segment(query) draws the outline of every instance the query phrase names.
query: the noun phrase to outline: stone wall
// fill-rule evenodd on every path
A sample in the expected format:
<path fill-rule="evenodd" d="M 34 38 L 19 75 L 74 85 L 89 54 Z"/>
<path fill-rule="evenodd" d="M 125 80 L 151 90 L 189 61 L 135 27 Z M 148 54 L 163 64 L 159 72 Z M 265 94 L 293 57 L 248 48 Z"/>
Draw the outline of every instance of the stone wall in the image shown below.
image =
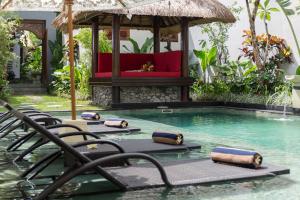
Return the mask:
<path fill-rule="evenodd" d="M 152 86 L 154 87 L 121 87 L 120 90 L 120 99 L 121 103 L 145 103 L 166 102 L 179 102 L 181 98 L 181 92 L 180 87 L 156 87 Z M 96 104 L 105 106 L 109 106 L 112 102 L 112 96 L 111 87 L 103 86 L 93 86 L 93 103 Z"/>
<path fill-rule="evenodd" d="M 100 86 L 96 85 L 98 86 L 93 86 L 93 91 L 92 100 L 93 104 L 98 105 L 107 106 L 111 105 L 112 101 L 112 92 L 111 87 L 107 86 Z"/>

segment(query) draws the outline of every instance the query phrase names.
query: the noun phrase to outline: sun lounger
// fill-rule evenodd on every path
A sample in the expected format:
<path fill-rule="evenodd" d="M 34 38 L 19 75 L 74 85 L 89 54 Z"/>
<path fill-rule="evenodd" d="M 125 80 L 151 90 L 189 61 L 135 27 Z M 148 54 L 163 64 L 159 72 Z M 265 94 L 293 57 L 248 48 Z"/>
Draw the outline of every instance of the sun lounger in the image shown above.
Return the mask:
<path fill-rule="evenodd" d="M 76 145 L 69 145 L 62 140 L 56 135 L 51 133 L 46 129 L 32 120 L 27 116 L 19 112 L 15 112 L 17 117 L 36 130 L 60 147 L 63 151 L 58 151 L 61 155 L 63 152 L 68 154 L 77 160 L 76 165 L 68 167 L 65 171 L 39 194 L 34 198 L 37 200 L 45 199 L 68 181 L 77 176 L 89 172 L 94 171 L 103 178 L 115 185 L 117 189 L 123 191 L 128 190 L 167 186 L 168 187 L 217 183 L 225 181 L 248 180 L 252 178 L 257 178 L 285 174 L 289 173 L 289 169 L 264 164 L 262 168 L 256 169 L 252 169 L 215 163 L 211 160 L 206 159 L 200 160 L 171 161 L 162 164 L 151 156 L 139 153 L 124 153 L 124 149 L 118 145 L 110 141 L 102 141 L 98 140 L 85 143 L 85 145 L 94 143 L 99 144 L 109 144 L 115 147 L 119 150 L 120 154 L 107 156 L 99 159 L 93 160 L 82 153 L 75 148 Z M 124 161 L 126 165 L 112 168 L 102 167 L 105 163 L 113 161 Z M 151 163 L 141 164 L 133 164 L 129 163 L 128 159 L 141 159 L 146 160 Z"/>

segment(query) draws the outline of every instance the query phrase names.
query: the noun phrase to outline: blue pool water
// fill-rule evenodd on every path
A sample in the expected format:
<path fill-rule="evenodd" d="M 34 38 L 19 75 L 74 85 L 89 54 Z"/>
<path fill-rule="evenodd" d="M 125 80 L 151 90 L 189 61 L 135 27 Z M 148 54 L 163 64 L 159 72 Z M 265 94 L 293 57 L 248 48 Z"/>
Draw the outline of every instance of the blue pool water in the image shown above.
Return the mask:
<path fill-rule="evenodd" d="M 162 188 L 148 190 L 134 191 L 123 193 L 118 192 L 114 193 L 84 196 L 76 196 L 68 199 L 78 200 L 117 199 L 143 199 L 150 200 L 163 199 L 167 200 L 179 199 L 189 199 L 194 200 L 198 199 L 223 200 L 262 200 L 266 199 L 279 200 L 300 200 L 300 117 L 294 116 L 288 116 L 285 118 L 281 115 L 258 112 L 219 108 L 176 109 L 171 113 L 162 113 L 160 109 L 147 110 L 103 112 L 103 117 L 120 117 L 128 119 L 130 125 L 140 127 L 143 131 L 141 134 L 108 136 L 108 138 L 151 138 L 151 133 L 155 130 L 171 130 L 183 132 L 186 140 L 190 140 L 202 145 L 201 151 L 188 152 L 177 154 L 170 153 L 158 154 L 152 155 L 162 160 L 171 159 L 201 158 L 207 157 L 212 148 L 219 145 L 223 145 L 241 148 L 252 149 L 259 151 L 264 157 L 264 162 L 285 166 L 291 169 L 291 174 L 273 178 L 235 183 L 229 183 L 207 186 L 191 186 L 169 190 Z M 16 191 L 15 187 L 19 171 L 14 165 L 9 163 L 9 157 L 3 150 L 6 145 L 6 141 L 1 140 L 0 145 L 2 146 L 0 162 L 0 199 L 11 199 L 14 194 L 10 191 Z"/>

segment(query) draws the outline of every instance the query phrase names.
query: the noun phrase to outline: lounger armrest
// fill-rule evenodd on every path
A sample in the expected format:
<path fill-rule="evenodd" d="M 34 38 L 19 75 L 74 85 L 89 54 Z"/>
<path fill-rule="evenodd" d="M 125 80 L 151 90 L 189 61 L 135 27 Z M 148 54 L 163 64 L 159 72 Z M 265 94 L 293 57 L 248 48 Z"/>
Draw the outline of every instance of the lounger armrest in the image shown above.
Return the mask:
<path fill-rule="evenodd" d="M 76 148 L 77 147 L 89 145 L 94 144 L 108 144 L 115 147 L 119 150 L 120 153 L 125 153 L 125 150 L 118 144 L 112 141 L 106 140 L 88 140 L 86 141 L 80 142 L 73 145 L 72 146 Z"/>
<path fill-rule="evenodd" d="M 83 173 L 92 169 L 98 170 L 96 169 L 101 167 L 99 167 L 99 166 L 104 163 L 122 159 L 142 159 L 150 161 L 153 164 L 157 167 L 161 176 L 162 180 L 167 187 L 171 187 L 173 186 L 171 182 L 170 182 L 164 169 L 162 165 L 154 158 L 146 154 L 138 153 L 122 153 L 124 154 L 119 154 L 115 155 L 107 156 L 87 163 L 78 168 L 74 169 L 73 168 L 68 171 L 67 171 L 57 179 L 41 193 L 34 199 L 38 200 L 42 200 L 45 199 L 51 194 L 70 180 L 75 177 Z M 113 176 L 109 174 L 109 178 L 114 178 L 113 177 Z M 122 184 L 125 189 L 127 187 L 123 184 Z M 111 179 L 107 180 L 111 181 Z"/>
<path fill-rule="evenodd" d="M 73 128 L 79 131 L 82 131 L 82 129 L 74 125 L 68 124 L 59 124 L 55 125 L 51 125 L 46 127 L 44 127 L 48 130 L 61 128 Z"/>
<path fill-rule="evenodd" d="M 27 115 L 27 117 L 34 117 L 38 116 L 45 117 L 53 117 L 47 113 L 35 113 Z"/>
<path fill-rule="evenodd" d="M 40 117 L 42 118 L 38 118 L 33 121 L 38 122 L 45 122 L 46 124 L 50 124 L 54 125 L 57 124 L 61 124 L 62 122 L 62 120 L 57 118 L 51 117 Z"/>
<path fill-rule="evenodd" d="M 100 139 L 100 137 L 93 133 L 84 131 L 79 131 L 77 132 L 69 132 L 61 134 L 58 134 L 58 137 L 61 138 L 69 137 L 74 136 L 85 136 L 83 137 L 87 136 L 90 136 L 96 139 Z"/>

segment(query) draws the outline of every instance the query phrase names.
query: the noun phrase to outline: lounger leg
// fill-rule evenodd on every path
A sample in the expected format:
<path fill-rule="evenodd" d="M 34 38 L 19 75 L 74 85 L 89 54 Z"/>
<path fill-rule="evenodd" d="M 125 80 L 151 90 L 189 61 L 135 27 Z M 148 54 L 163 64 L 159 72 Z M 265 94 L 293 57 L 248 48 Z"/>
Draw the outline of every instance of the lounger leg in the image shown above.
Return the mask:
<path fill-rule="evenodd" d="M 21 161 L 24 157 L 33 151 L 37 148 L 41 146 L 46 143 L 48 142 L 43 140 L 45 139 L 41 138 L 37 141 L 37 142 L 27 149 L 25 150 L 18 156 L 13 160 L 16 162 Z"/>
<path fill-rule="evenodd" d="M 14 124 L 17 120 L 14 120 L 10 122 L 5 125 L 6 126 L 1 127 L 0 132 L 3 132 L 4 131 Z"/>
<path fill-rule="evenodd" d="M 33 133 L 30 133 L 21 137 L 20 138 L 16 140 L 11 144 L 7 147 L 7 151 L 15 151 L 26 142 L 36 134 L 36 132 L 31 132 Z"/>
<path fill-rule="evenodd" d="M 10 127 L 10 128 L 0 135 L 0 138 L 4 138 L 5 137 L 10 133 L 18 128 L 22 127 L 23 124 L 21 122 L 20 124 Z"/>
<path fill-rule="evenodd" d="M 22 179 L 23 178 L 27 177 L 28 180 L 30 180 L 34 178 L 42 171 L 58 158 L 62 155 L 61 151 L 57 151 L 50 154 L 43 158 L 33 165 L 31 167 L 21 174 Z M 30 176 L 28 176 L 29 174 L 33 172 L 34 171 L 36 172 Z"/>

